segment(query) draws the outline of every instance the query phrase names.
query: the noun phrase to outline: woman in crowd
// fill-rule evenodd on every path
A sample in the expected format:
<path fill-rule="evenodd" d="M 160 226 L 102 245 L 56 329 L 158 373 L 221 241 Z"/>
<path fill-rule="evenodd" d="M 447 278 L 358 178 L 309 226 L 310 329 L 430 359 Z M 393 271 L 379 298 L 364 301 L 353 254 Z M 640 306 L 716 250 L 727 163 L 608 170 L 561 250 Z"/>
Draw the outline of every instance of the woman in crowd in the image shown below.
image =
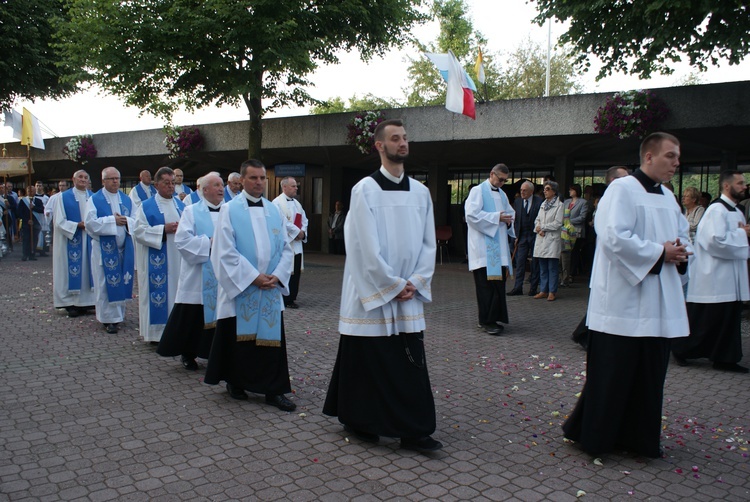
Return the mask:
<path fill-rule="evenodd" d="M 563 219 L 563 203 L 557 198 L 558 184 L 553 181 L 545 181 L 543 187 L 543 194 L 545 199 L 535 221 L 534 226 L 537 236 L 535 242 L 533 256 L 538 259 L 540 270 L 540 293 L 534 296 L 535 299 L 547 298 L 548 301 L 555 301 L 558 287 L 559 259 L 562 247 L 561 234 Z"/>
<path fill-rule="evenodd" d="M 561 255 L 562 275 L 560 282 L 562 286 L 568 286 L 572 281 L 573 270 L 571 270 L 574 262 L 579 273 L 581 268 L 580 259 L 583 233 L 585 226 L 585 222 L 588 211 L 588 202 L 580 197 L 582 192 L 580 184 L 572 184 L 569 190 L 569 194 L 570 198 L 565 201 L 563 205 L 564 210 L 563 221 L 563 233 L 568 235 L 563 235 L 562 251 Z"/>
<path fill-rule="evenodd" d="M 684 213 L 689 223 L 689 238 L 692 245 L 696 234 L 697 227 L 705 211 L 705 208 L 699 204 L 701 193 L 694 187 L 688 187 L 683 190 L 682 200 L 682 204 L 684 208 Z"/>

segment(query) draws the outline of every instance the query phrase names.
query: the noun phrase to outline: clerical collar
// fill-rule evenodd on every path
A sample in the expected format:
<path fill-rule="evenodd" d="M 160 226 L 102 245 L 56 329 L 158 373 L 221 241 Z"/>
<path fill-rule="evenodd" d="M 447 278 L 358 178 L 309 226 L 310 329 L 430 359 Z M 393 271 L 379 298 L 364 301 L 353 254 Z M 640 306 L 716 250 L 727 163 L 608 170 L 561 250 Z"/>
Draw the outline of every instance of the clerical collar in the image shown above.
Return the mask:
<path fill-rule="evenodd" d="M 499 188 L 498 187 L 494 187 L 490 182 L 490 190 L 495 192 L 499 192 Z"/>
<path fill-rule="evenodd" d="M 632 175 L 641 183 L 644 188 L 648 193 L 664 195 L 661 188 L 661 184 L 655 181 L 647 175 L 640 169 L 637 169 Z"/>
<path fill-rule="evenodd" d="M 733 201 L 733 200 L 722 193 L 719 198 L 720 199 L 726 203 L 726 205 L 727 205 L 733 209 L 735 209 L 737 204 L 737 203 Z"/>
<path fill-rule="evenodd" d="M 380 171 L 386 178 L 387 179 L 392 182 L 398 184 L 403 180 L 405 173 L 406 172 L 402 172 L 400 177 L 396 177 L 389 173 L 387 169 L 383 166 L 381 164 Z"/>
<path fill-rule="evenodd" d="M 295 200 L 292 198 L 286 197 L 286 199 L 288 202 L 292 202 Z"/>
<path fill-rule="evenodd" d="M 217 205 L 211 203 L 207 200 L 204 200 L 205 203 L 209 209 L 209 210 L 214 211 L 219 211 L 222 204 L 223 204 L 223 199 L 219 204 L 215 204 Z"/>
<path fill-rule="evenodd" d="M 246 199 L 249 207 L 262 207 L 263 205 L 262 201 L 262 197 L 257 198 L 253 196 L 252 196 L 245 191 L 244 190 L 240 193 L 242 193 Z"/>

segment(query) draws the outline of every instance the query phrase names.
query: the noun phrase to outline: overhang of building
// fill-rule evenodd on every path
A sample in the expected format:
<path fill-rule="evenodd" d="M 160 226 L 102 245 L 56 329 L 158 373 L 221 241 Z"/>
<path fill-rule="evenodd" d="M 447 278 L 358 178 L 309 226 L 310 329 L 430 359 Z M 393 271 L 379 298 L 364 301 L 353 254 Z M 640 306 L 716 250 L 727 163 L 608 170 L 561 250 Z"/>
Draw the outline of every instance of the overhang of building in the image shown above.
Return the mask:
<path fill-rule="evenodd" d="M 611 94 L 600 93 L 546 98 L 509 100 L 477 104 L 477 120 L 448 112 L 443 106 L 383 110 L 387 118 L 403 118 L 410 138 L 409 170 L 417 171 L 435 168 L 454 170 L 484 168 L 502 161 L 513 169 L 533 169 L 553 166 L 563 158 L 566 165 L 589 168 L 603 168 L 615 164 L 637 165 L 638 140 L 613 138 L 595 133 L 593 121 L 597 111 Z M 750 81 L 657 89 L 653 91 L 666 103 L 670 113 L 662 127 L 682 140 L 682 164 L 719 164 L 728 153 L 738 163 L 750 163 Z M 236 170 L 247 155 L 248 122 L 198 125 L 206 141 L 204 150 L 180 159 L 169 159 L 163 143 L 164 132 L 160 129 L 99 134 L 94 139 L 99 155 L 85 166 L 92 174 L 110 165 L 118 167 L 124 176 L 134 178 L 141 169 L 153 170 L 163 165 L 183 168 L 188 179 L 194 179 L 211 170 L 227 173 Z M 346 127 L 353 113 L 263 119 L 263 161 L 269 166 L 286 163 L 326 166 L 334 172 L 344 168 L 372 169 L 380 163 L 374 154 L 364 155 L 346 143 Z M 38 179 L 68 178 L 81 166 L 65 158 L 61 150 L 69 138 L 53 138 L 45 141 L 46 150 L 32 150 L 31 156 Z M 9 156 L 24 156 L 26 147 L 8 145 Z"/>

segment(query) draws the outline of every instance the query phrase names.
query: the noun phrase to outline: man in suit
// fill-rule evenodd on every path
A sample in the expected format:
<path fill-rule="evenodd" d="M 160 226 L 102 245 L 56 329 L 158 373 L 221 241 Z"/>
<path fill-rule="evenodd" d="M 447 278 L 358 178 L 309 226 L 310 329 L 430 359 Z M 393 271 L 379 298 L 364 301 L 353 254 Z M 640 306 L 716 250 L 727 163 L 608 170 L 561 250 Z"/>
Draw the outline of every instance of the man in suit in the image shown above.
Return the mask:
<path fill-rule="evenodd" d="M 534 223 L 542 203 L 542 199 L 534 193 L 534 184 L 526 180 L 521 186 L 520 190 L 521 198 L 516 198 L 513 205 L 516 212 L 516 217 L 514 223 L 516 238 L 514 261 L 513 265 L 515 272 L 515 282 L 511 291 L 506 294 L 510 296 L 522 295 L 525 275 L 525 266 L 527 258 L 531 256 L 533 252 L 536 234 L 534 230 Z M 529 296 L 533 296 L 537 293 L 539 282 L 539 269 L 537 260 L 532 258 Z"/>
<path fill-rule="evenodd" d="M 335 201 L 335 212 L 330 215 L 328 219 L 329 249 L 329 253 L 340 255 L 345 255 L 344 234 L 344 224 L 346 216 L 346 213 L 343 208 L 343 203 L 340 201 Z"/>

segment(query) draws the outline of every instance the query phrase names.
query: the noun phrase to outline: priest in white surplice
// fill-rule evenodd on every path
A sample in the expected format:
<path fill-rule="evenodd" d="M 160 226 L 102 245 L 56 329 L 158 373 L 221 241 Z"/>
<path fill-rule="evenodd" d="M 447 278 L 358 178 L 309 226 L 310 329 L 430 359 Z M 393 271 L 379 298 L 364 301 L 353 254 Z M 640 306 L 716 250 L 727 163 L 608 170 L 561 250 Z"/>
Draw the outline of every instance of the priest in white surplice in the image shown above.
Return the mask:
<path fill-rule="evenodd" d="M 200 179 L 201 183 L 198 189 L 203 192 L 203 198 L 198 202 L 186 207 L 175 235 L 175 244 L 182 257 L 180 273 L 174 307 L 171 312 L 157 350 L 158 354 L 167 357 L 181 356 L 181 361 L 184 368 L 190 370 L 198 370 L 197 357 L 208 359 L 216 321 L 217 282 L 210 259 L 210 249 L 221 206 L 223 202 L 223 181 L 218 173 L 210 173 Z"/>
<path fill-rule="evenodd" d="M 136 186 L 132 188 L 129 195 L 133 204 L 134 210 L 136 211 L 144 201 L 151 198 L 156 195 L 157 192 L 152 183 L 152 178 L 150 172 L 147 170 L 142 170 L 139 175 L 139 182 Z"/>
<path fill-rule="evenodd" d="M 687 307 L 690 324 L 690 336 L 676 341 L 671 348 L 678 364 L 685 365 L 688 359 L 707 358 L 712 361 L 715 369 L 739 373 L 748 373 L 748 368 L 738 364 L 743 358 L 741 332 L 743 302 L 750 300 L 750 292 L 748 282 L 748 270 L 750 225 L 746 224 L 742 208 L 736 204 L 745 196 L 746 184 L 743 174 L 737 171 L 721 171 L 720 178 L 721 196 L 710 204 L 699 224 L 694 241 L 695 255 L 690 264 L 690 280 L 688 284 Z"/>
<path fill-rule="evenodd" d="M 296 180 L 292 177 L 286 177 L 281 180 L 282 193 L 272 201 L 279 209 L 284 217 L 287 236 L 295 256 L 293 270 L 289 286 L 289 294 L 284 296 L 284 303 L 285 307 L 294 309 L 298 308 L 296 301 L 299 289 L 300 278 L 303 267 L 303 243 L 307 242 L 308 219 L 304 210 L 299 202 L 295 198 L 297 194 L 298 186 Z"/>
<path fill-rule="evenodd" d="M 156 195 L 144 201 L 136 212 L 135 238 L 139 293 L 139 324 L 140 334 L 145 341 L 158 344 L 170 313 L 175 301 L 181 261 L 181 256 L 176 247 L 174 241 L 180 218 L 185 206 L 179 199 L 173 196 L 174 188 L 174 175 L 171 168 L 163 167 L 156 172 L 154 185 L 157 191 Z"/>
<path fill-rule="evenodd" d="M 224 380 L 231 398 L 242 400 L 249 399 L 246 391 L 265 395 L 265 402 L 285 411 L 293 411 L 297 406 L 283 394 L 291 392 L 282 312 L 283 308 L 282 293 L 288 292 L 287 286 L 291 271 L 293 254 L 285 235 L 282 216 L 275 205 L 262 196 L 266 183 L 266 169 L 259 160 L 251 159 L 241 165 L 241 183 L 244 189 L 239 195 L 222 206 L 214 235 L 211 252 L 211 262 L 219 284 L 217 299 L 217 325 L 204 380 L 206 384 L 215 385 Z"/>
<path fill-rule="evenodd" d="M 351 194 L 351 202 L 344 233 L 347 252 L 342 290 L 339 329 L 341 334 L 338 352 L 323 411 L 326 415 L 338 417 L 347 432 L 367 442 L 378 442 L 380 436 L 401 438 L 401 447 L 427 453 L 442 448 L 442 444 L 431 437 L 436 427 L 435 410 L 423 343 L 425 324 L 423 305 L 432 300 L 431 283 L 435 265 L 436 245 L 433 206 L 429 190 L 424 185 L 405 175 L 403 164 L 409 153 L 408 139 L 401 120 L 391 119 L 379 124 L 375 131 L 375 146 L 380 155 L 381 168 L 355 185 Z"/>
<path fill-rule="evenodd" d="M 493 167 L 487 180 L 471 189 L 465 203 L 465 217 L 468 228 L 468 246 L 469 270 L 473 272 L 478 308 L 478 326 L 490 335 L 499 335 L 504 328 L 501 323 L 509 323 L 505 291 L 505 282 L 506 272 L 512 275 L 512 260 L 509 247 L 509 237 L 515 238 L 514 222 L 515 212 L 502 188 L 509 176 L 509 168 L 504 164 L 498 164 Z M 517 272 L 523 274 L 524 270 Z"/>
<path fill-rule="evenodd" d="M 85 313 L 89 309 L 94 307 L 95 299 L 91 269 L 91 240 L 85 230 L 86 205 L 91 193 L 87 188 L 89 177 L 87 171 L 79 170 L 73 176 L 74 187 L 57 194 L 53 205 L 54 211 L 50 219 L 54 223 L 53 242 L 53 292 L 55 308 L 65 308 L 69 317 L 76 317 Z"/>
<path fill-rule="evenodd" d="M 118 324 L 124 320 L 125 306 L 132 298 L 135 259 L 133 242 L 131 233 L 135 226 L 135 221 L 132 216 L 132 201 L 119 189 L 121 177 L 119 171 L 113 167 L 107 167 L 102 172 L 102 180 L 103 188 L 90 197 L 87 203 L 84 221 L 87 233 L 92 237 L 92 273 L 94 281 L 97 320 L 103 324 L 109 334 L 118 333 Z"/>
<path fill-rule="evenodd" d="M 185 200 L 193 191 L 192 189 L 183 183 L 184 178 L 184 174 L 182 170 L 178 168 L 174 169 L 175 179 L 175 196 L 184 202 Z"/>
<path fill-rule="evenodd" d="M 654 133 L 645 138 L 640 149 L 641 167 L 632 175 L 611 182 L 599 203 L 594 224 L 597 236 L 596 249 L 590 283 L 591 290 L 587 318 L 589 334 L 585 385 L 575 409 L 562 427 L 566 438 L 578 442 L 584 451 L 594 456 L 617 450 L 626 450 L 633 454 L 655 458 L 661 457 L 660 442 L 663 392 L 672 338 L 688 336 L 689 328 L 682 284 L 686 277 L 688 257 L 691 253 L 688 237 L 689 226 L 672 192 L 661 184 L 672 179 L 679 165 L 680 147 L 678 139 L 666 133 Z"/>

